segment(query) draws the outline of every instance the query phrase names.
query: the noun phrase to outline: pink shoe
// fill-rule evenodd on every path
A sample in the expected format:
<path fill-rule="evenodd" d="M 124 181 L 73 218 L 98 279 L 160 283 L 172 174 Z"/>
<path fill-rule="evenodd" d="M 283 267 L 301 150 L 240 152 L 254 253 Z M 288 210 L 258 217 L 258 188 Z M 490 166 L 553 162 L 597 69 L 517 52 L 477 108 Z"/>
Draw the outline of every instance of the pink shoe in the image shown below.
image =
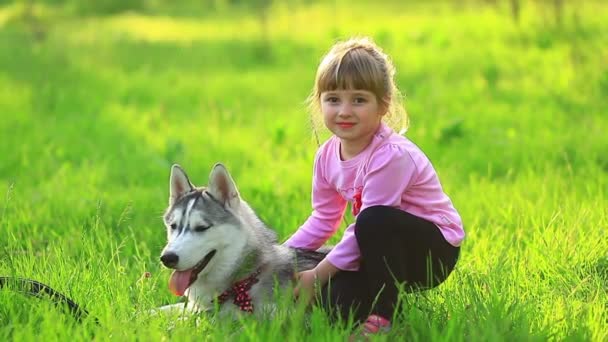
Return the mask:
<path fill-rule="evenodd" d="M 391 323 L 389 320 L 382 317 L 378 315 L 370 315 L 365 322 L 360 325 L 361 329 L 358 333 L 351 335 L 349 341 L 357 341 L 362 339 L 367 341 L 371 335 L 381 334 L 388 333 L 391 328 Z"/>
<path fill-rule="evenodd" d="M 363 334 L 367 334 L 388 333 L 391 328 L 391 322 L 388 320 L 378 315 L 370 315 L 367 319 L 363 324 Z"/>

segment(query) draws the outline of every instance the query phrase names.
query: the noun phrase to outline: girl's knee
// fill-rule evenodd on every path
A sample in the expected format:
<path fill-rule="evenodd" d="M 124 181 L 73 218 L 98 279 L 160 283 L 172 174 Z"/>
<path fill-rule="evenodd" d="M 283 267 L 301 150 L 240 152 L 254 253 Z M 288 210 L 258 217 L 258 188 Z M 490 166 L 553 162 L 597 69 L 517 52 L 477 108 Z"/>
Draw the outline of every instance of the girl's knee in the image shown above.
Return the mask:
<path fill-rule="evenodd" d="M 371 234 L 378 234 L 384 227 L 388 228 L 391 214 L 397 209 L 387 206 L 378 205 L 366 208 L 358 214 L 355 225 L 355 235 L 359 237 L 365 237 Z"/>

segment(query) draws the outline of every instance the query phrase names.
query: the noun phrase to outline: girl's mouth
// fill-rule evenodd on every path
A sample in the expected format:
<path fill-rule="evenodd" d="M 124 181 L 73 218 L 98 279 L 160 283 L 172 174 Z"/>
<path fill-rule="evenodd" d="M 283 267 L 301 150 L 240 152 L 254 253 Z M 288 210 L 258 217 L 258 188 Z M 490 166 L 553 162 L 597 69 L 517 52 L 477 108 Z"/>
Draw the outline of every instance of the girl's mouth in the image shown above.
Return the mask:
<path fill-rule="evenodd" d="M 337 124 L 339 127 L 344 129 L 353 127 L 356 124 L 354 123 L 337 123 Z"/>

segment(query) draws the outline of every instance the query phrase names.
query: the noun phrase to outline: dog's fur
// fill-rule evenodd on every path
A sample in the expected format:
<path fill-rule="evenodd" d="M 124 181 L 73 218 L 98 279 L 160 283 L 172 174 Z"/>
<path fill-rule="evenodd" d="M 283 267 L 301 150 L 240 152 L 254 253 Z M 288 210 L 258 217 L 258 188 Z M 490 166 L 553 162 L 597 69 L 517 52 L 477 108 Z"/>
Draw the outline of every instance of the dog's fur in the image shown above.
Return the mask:
<path fill-rule="evenodd" d="M 307 251 L 291 248 L 278 244 L 275 232 L 266 227 L 250 207 L 241 197 L 231 176 L 222 164 L 216 164 L 210 173 L 208 186 L 198 188 L 193 185 L 184 171 L 180 166 L 174 164 L 171 170 L 169 206 L 164 216 L 164 222 L 167 228 L 168 243 L 162 251 L 161 260 L 167 267 L 174 269 L 171 281 L 171 286 L 176 294 L 181 295 L 183 291 L 187 298 L 187 303 L 168 306 L 161 309 L 165 310 L 172 309 L 202 311 L 212 308 L 215 298 L 234 283 L 259 270 L 258 280 L 249 291 L 255 314 L 273 308 L 273 292 L 275 285 L 284 288 L 293 280 L 296 272 L 313 268 L 324 258 L 329 249 L 325 248 L 318 251 Z M 199 269 L 206 258 L 208 262 L 185 291 L 187 276 L 196 273 L 190 271 L 198 265 Z M 233 304 L 231 298 L 220 307 L 220 312 L 239 312 L 239 307 Z"/>

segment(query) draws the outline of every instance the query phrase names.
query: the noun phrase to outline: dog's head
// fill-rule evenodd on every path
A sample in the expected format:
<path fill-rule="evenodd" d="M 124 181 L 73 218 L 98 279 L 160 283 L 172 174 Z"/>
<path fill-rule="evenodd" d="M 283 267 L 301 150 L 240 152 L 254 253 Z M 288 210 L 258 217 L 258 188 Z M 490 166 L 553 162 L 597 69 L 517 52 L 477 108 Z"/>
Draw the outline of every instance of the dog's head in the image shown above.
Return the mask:
<path fill-rule="evenodd" d="M 164 216 L 164 222 L 166 226 L 168 242 L 164 249 L 160 258 L 164 265 L 175 270 L 170 278 L 170 289 L 177 295 L 183 295 L 185 290 L 215 267 L 219 267 L 235 257 L 242 249 L 246 243 L 246 237 L 243 233 L 240 220 L 238 214 L 241 203 L 241 199 L 233 179 L 222 164 L 216 164 L 210 173 L 208 186 L 197 188 L 190 181 L 184 170 L 179 165 L 173 165 L 171 170 L 169 206 Z"/>

